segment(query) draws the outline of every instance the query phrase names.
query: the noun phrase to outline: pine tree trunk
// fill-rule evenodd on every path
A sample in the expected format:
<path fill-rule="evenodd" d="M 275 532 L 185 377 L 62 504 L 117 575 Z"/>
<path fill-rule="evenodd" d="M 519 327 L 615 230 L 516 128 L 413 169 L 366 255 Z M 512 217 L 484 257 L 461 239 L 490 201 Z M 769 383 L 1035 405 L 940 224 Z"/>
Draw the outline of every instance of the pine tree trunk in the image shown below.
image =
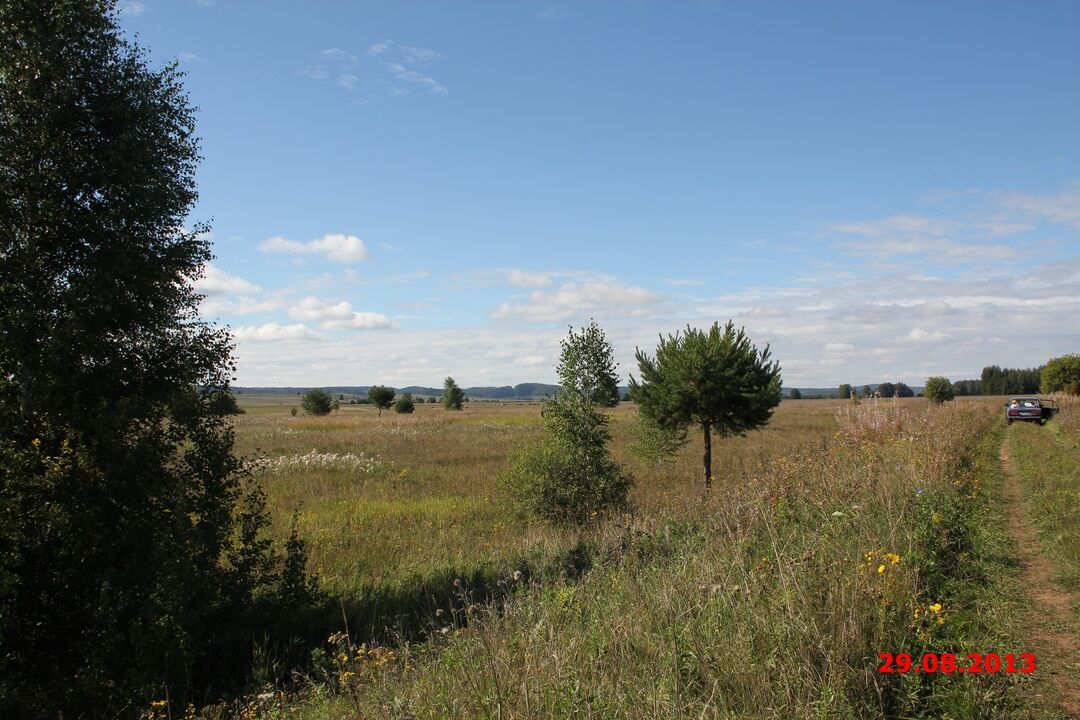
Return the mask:
<path fill-rule="evenodd" d="M 707 490 L 711 487 L 712 476 L 711 473 L 711 426 L 709 422 L 703 422 L 704 442 L 703 464 L 704 468 L 704 485 Z"/>

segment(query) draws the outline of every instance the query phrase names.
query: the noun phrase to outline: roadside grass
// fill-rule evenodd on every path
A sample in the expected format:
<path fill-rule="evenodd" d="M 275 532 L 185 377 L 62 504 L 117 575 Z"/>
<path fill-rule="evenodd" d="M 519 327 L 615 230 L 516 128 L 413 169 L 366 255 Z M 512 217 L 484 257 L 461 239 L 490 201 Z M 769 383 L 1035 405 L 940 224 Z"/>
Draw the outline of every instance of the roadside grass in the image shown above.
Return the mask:
<path fill-rule="evenodd" d="M 480 423 L 476 414 L 442 422 L 426 448 L 407 455 L 409 473 L 425 482 L 393 488 L 394 470 L 339 489 L 330 501 L 303 490 L 288 496 L 288 479 L 273 480 L 270 497 L 306 499 L 301 528 L 312 541 L 316 566 L 356 603 L 409 596 L 409 589 L 431 588 L 423 643 L 402 635 L 371 644 L 374 619 L 316 651 L 310 679 L 299 692 L 250 701 L 246 711 L 255 716 L 324 718 L 561 717 L 866 718 L 871 717 L 1044 718 L 1022 691 L 1027 675 L 881 674 L 880 652 L 1018 652 L 1020 597 L 1000 516 L 996 449 L 1001 430 L 995 405 L 979 402 L 861 406 L 805 401 L 783 404 L 768 432 L 722 442 L 725 477 L 708 496 L 697 486 L 696 447 L 666 465 L 625 460 L 637 476 L 636 513 L 578 535 L 531 527 L 508 516 L 492 482 L 510 447 L 486 456 L 475 428 L 508 415 L 518 427 L 528 411 L 499 407 Z M 323 438 L 323 447 L 344 447 L 341 431 L 365 438 L 364 452 L 403 462 L 379 427 L 364 418 Z M 621 407 L 615 414 L 616 453 L 624 453 L 630 411 Z M 448 461 L 469 452 L 480 466 Z M 356 560 L 333 565 L 342 554 Z M 386 558 L 381 576 L 372 569 Z M 431 542 L 413 542 L 419 532 Z"/>
<path fill-rule="evenodd" d="M 1009 431 L 1010 452 L 1044 550 L 1055 566 L 1054 580 L 1065 590 L 1076 594 L 1080 589 L 1080 401 L 1073 398 L 1060 398 L 1061 412 L 1045 427 L 1023 423 L 1015 424 Z"/>

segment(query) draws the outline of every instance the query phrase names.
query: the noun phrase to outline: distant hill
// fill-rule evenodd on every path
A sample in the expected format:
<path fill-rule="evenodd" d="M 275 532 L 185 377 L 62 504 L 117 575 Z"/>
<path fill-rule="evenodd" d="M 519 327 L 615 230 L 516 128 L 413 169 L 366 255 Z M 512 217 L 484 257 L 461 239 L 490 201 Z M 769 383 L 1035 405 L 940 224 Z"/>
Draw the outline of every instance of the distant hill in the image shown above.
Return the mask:
<path fill-rule="evenodd" d="M 522 383 L 515 386 L 483 386 L 463 388 L 465 395 L 470 398 L 500 400 L 534 400 L 550 396 L 560 389 L 558 385 L 538 383 Z M 314 387 L 265 387 L 233 386 L 232 391 L 238 394 L 273 394 L 296 395 L 305 393 Z M 423 397 L 441 397 L 442 387 L 407 386 L 395 389 L 399 394 L 408 393 Z M 324 386 L 320 388 L 331 394 L 341 394 L 359 396 L 366 396 L 370 386 Z"/>
<path fill-rule="evenodd" d="M 783 391 L 784 398 L 789 397 L 791 389 L 798 389 L 804 399 L 838 396 L 839 392 L 838 386 L 834 387 L 820 388 L 793 388 L 785 387 Z M 859 392 L 861 397 L 864 388 L 868 386 L 873 390 L 878 389 L 879 383 L 874 383 L 854 384 L 853 382 L 852 387 Z M 917 386 L 911 385 L 911 389 L 917 395 L 923 392 L 923 386 Z"/>
<path fill-rule="evenodd" d="M 539 383 L 521 383 L 513 386 L 478 386 L 463 388 L 465 395 L 472 399 L 497 400 L 539 400 L 552 395 L 560 389 L 559 385 Z M 301 395 L 314 387 L 249 387 L 233 386 L 232 391 L 239 394 L 268 394 Z M 420 397 L 441 397 L 442 387 L 407 386 L 395 389 L 399 394 L 408 393 Z M 335 395 L 340 394 L 366 397 L 370 386 L 322 386 L 322 390 Z M 801 388 L 797 388 L 804 399 L 828 397 L 838 395 L 838 387 Z M 923 387 L 910 386 L 917 395 L 923 391 Z M 618 388 L 620 397 L 629 390 L 623 386 Z M 792 388 L 784 387 L 783 396 L 788 397 Z M 866 384 L 852 385 L 861 393 Z M 871 389 L 877 389 L 878 383 L 870 383 Z"/>

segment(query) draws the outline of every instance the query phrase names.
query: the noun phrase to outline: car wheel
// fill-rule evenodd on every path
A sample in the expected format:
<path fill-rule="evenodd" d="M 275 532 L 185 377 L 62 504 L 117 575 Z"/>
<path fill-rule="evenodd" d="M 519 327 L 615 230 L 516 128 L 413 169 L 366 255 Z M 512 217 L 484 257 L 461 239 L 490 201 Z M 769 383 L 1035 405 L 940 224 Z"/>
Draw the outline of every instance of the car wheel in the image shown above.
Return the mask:
<path fill-rule="evenodd" d="M 1013 420 L 1011 419 L 1007 419 L 1007 425 L 1011 425 L 1013 422 Z"/>

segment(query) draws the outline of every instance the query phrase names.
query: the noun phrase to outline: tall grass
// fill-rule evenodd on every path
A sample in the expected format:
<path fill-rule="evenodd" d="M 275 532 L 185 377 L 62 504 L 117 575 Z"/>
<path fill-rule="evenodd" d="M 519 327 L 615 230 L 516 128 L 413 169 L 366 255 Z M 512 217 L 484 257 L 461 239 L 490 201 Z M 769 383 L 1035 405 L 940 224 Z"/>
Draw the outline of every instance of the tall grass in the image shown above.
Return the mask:
<path fill-rule="evenodd" d="M 681 480 L 686 457 L 666 466 L 638 464 L 637 512 L 579 536 L 557 536 L 510 522 L 497 547 L 508 556 L 528 546 L 567 553 L 561 571 L 531 576 L 508 567 L 494 569 L 501 602 L 451 582 L 459 600 L 452 608 L 432 614 L 426 642 L 374 647 L 337 634 L 304 695 L 282 701 L 309 717 L 748 717 L 777 718 L 938 716 L 944 707 L 971 717 L 1019 717 L 1010 686 L 1017 679 L 878 673 L 878 652 L 942 652 L 964 647 L 972 596 L 960 590 L 980 581 L 975 513 L 984 491 L 975 468 L 981 440 L 998 419 L 997 407 L 973 402 L 934 407 L 914 402 L 837 411 L 839 405 L 804 405 L 778 414 L 776 425 L 790 423 L 788 431 L 727 442 L 728 473 L 709 496 Z M 273 701 L 263 714 L 272 715 L 285 705 Z"/>

